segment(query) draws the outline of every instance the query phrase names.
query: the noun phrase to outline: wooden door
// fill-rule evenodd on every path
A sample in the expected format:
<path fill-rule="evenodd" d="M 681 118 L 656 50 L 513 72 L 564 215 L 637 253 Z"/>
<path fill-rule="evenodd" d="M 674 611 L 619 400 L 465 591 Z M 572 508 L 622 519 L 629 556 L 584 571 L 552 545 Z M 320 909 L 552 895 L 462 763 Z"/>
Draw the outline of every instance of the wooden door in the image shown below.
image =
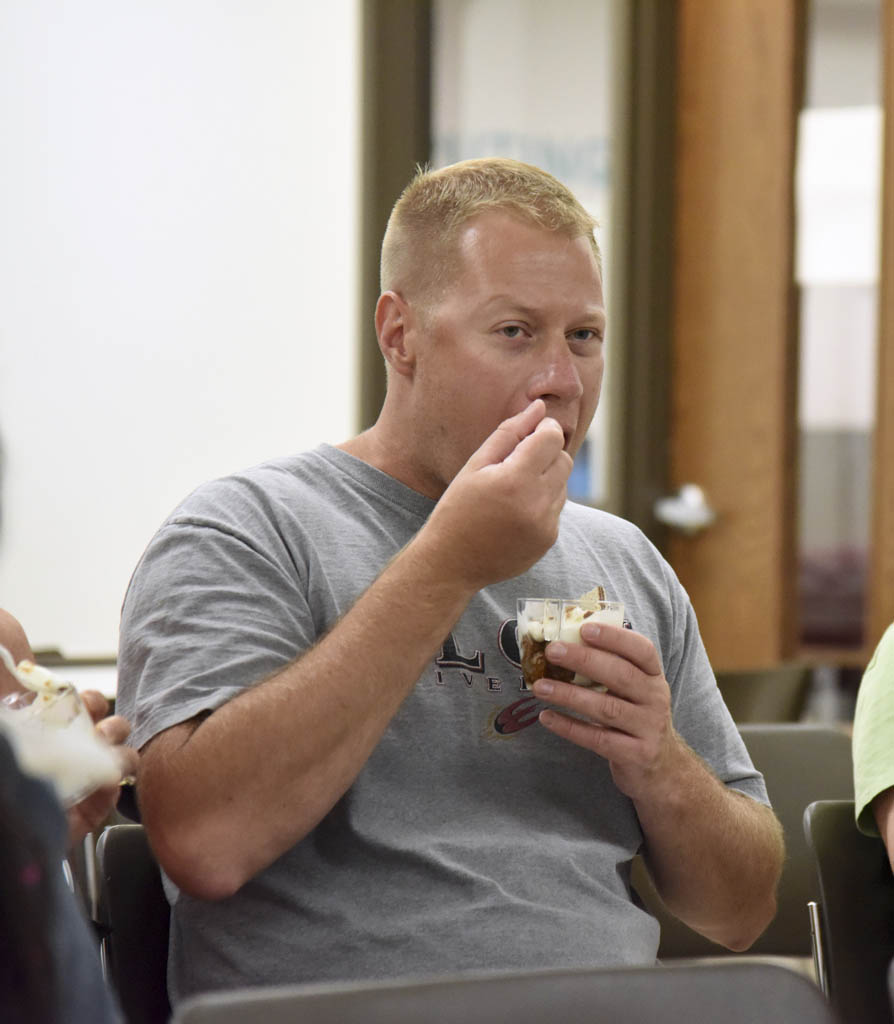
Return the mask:
<path fill-rule="evenodd" d="M 718 516 L 715 525 L 694 537 L 671 535 L 667 555 L 690 593 L 715 670 L 733 670 L 775 665 L 791 656 L 795 646 L 795 583 L 796 305 L 793 284 L 794 167 L 797 115 L 801 105 L 802 9 L 798 0 L 681 0 L 678 11 L 677 122 L 669 462 L 672 487 L 689 482 L 701 485 Z"/>

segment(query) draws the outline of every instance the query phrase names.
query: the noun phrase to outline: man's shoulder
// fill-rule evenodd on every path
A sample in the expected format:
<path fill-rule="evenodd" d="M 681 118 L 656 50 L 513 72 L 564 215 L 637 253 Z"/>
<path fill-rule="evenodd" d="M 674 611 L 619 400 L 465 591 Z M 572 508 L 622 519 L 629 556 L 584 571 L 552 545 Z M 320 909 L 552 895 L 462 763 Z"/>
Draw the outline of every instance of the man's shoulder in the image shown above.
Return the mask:
<path fill-rule="evenodd" d="M 561 526 L 568 531 L 583 531 L 590 535 L 596 534 L 612 541 L 621 541 L 628 545 L 632 544 L 638 547 L 651 548 L 652 544 L 640 528 L 628 520 L 602 509 L 568 500 L 563 508 Z"/>
<path fill-rule="evenodd" d="M 171 515 L 169 522 L 224 512 L 228 509 L 278 505 L 283 502 L 290 503 L 302 496 L 326 491 L 330 475 L 319 449 L 294 455 L 278 457 L 202 482 L 180 502 Z"/>
<path fill-rule="evenodd" d="M 656 546 L 638 526 L 628 520 L 604 510 L 569 501 L 563 509 L 559 539 L 560 550 L 564 552 L 588 552 L 610 570 L 636 579 L 641 587 L 650 584 L 655 588 L 655 593 L 666 594 L 677 586 L 675 574 Z"/>

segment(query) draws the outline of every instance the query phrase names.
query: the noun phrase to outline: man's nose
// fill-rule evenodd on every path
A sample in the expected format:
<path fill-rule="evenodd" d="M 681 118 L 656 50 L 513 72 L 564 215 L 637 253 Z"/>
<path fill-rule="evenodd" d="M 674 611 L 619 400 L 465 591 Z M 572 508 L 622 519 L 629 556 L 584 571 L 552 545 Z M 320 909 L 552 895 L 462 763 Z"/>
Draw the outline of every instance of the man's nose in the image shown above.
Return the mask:
<path fill-rule="evenodd" d="M 539 398 L 567 401 L 574 401 L 583 395 L 583 387 L 576 363 L 564 335 L 560 340 L 550 345 L 546 362 L 537 372 L 531 382 L 531 400 Z"/>

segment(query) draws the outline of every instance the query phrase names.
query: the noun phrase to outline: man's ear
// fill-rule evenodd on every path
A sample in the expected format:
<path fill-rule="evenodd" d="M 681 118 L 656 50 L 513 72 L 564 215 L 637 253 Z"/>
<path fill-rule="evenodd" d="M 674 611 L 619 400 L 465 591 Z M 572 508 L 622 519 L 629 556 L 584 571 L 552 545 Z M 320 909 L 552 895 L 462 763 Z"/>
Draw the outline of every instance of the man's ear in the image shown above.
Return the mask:
<path fill-rule="evenodd" d="M 416 356 L 413 335 L 413 315 L 409 305 L 398 292 L 387 291 L 380 295 L 375 312 L 375 324 L 380 348 L 386 361 L 394 372 L 407 376 L 412 375 Z"/>

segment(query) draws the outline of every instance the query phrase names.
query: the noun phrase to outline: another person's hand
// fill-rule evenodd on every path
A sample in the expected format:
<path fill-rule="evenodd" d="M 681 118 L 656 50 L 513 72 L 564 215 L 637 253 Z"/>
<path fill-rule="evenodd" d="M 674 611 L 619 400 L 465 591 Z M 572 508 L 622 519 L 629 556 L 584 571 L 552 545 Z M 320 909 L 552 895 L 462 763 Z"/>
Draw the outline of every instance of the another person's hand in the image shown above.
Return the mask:
<path fill-rule="evenodd" d="M 88 690 L 81 693 L 81 697 L 96 725 L 96 729 L 103 739 L 115 748 L 120 761 L 122 778 L 136 775 L 139 762 L 138 751 L 123 745 L 131 732 L 129 720 L 117 715 L 108 716 L 109 702 L 97 691 Z M 69 845 L 73 846 L 80 842 L 87 834 L 100 826 L 116 806 L 120 791 L 119 785 L 100 787 L 67 811 L 69 830 Z"/>
<path fill-rule="evenodd" d="M 13 659 L 17 663 L 24 659 L 33 660 L 33 653 L 26 635 L 21 625 L 15 617 L 0 607 L 0 644 L 6 647 Z M 0 698 L 19 692 L 22 688 L 20 682 L 9 672 L 4 664 L 0 661 Z"/>
<path fill-rule="evenodd" d="M 566 500 L 566 487 L 573 461 L 564 448 L 565 440 L 561 426 L 546 415 L 545 403 L 538 399 L 517 415 L 504 421 L 469 459 L 442 496 L 430 518 L 427 528 L 440 548 L 451 553 L 447 568 L 474 590 L 525 572 L 553 545 L 558 534 L 559 517 Z"/>
<path fill-rule="evenodd" d="M 685 746 L 672 727 L 670 693 L 655 646 L 645 636 L 617 626 L 586 624 L 581 628 L 581 644 L 552 643 L 545 649 L 550 662 L 572 670 L 606 688 L 605 692 L 545 678 L 534 683 L 534 693 L 555 707 L 541 712 L 540 721 L 547 729 L 608 759 L 616 786 L 634 801 L 647 793 L 654 796 L 663 784 L 673 785 L 673 764 Z M 561 713 L 561 709 L 582 716 L 584 720 Z"/>
<path fill-rule="evenodd" d="M 123 746 L 130 732 L 130 723 L 121 716 L 109 716 L 109 703 L 98 691 L 88 690 L 79 694 L 103 739 L 116 749 L 121 769 L 121 778 L 136 775 L 140 755 L 137 751 Z M 120 791 L 118 785 L 100 787 L 68 811 L 69 845 L 77 844 L 91 831 L 100 826 L 116 805 Z M 16 618 L 4 609 L 0 609 L 0 641 L 9 651 L 16 663 L 26 659 L 34 661 L 34 655 L 23 628 Z M 0 698 L 23 691 L 21 683 L 0 662 Z"/>

